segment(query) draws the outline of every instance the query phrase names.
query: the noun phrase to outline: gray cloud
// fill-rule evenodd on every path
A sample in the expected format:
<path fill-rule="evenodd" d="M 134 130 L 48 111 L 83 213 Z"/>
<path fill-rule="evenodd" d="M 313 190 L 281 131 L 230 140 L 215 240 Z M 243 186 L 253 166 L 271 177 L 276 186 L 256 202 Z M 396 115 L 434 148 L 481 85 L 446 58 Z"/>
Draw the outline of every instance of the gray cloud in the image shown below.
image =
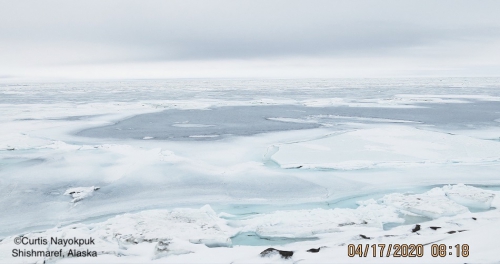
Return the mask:
<path fill-rule="evenodd" d="M 500 40 L 500 1 L 473 2 L 457 0 L 431 1 L 427 0 L 411 1 L 283 1 L 2 1 L 0 11 L 0 45 L 9 63 L 44 64 L 125 62 L 197 60 L 254 59 L 299 57 L 334 58 L 384 56 L 437 56 L 445 45 L 458 45 L 462 47 L 460 52 L 467 53 L 468 45 L 472 48 L 479 43 L 492 43 Z"/>

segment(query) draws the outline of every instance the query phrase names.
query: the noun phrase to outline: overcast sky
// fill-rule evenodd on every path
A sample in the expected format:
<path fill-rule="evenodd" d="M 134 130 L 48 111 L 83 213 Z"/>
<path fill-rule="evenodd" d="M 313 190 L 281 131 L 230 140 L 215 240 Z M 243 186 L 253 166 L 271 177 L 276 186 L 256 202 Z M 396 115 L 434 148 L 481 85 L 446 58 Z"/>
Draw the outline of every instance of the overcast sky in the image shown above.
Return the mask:
<path fill-rule="evenodd" d="M 500 1 L 421 0 L 415 1 L 380 1 L 376 0 L 358 1 L 354 0 L 344 1 L 270 1 L 103 1 L 44 1 L 0 0 L 0 77 L 92 78 L 253 77 L 287 78 L 298 77 L 391 77 L 424 76 L 500 76 Z"/>

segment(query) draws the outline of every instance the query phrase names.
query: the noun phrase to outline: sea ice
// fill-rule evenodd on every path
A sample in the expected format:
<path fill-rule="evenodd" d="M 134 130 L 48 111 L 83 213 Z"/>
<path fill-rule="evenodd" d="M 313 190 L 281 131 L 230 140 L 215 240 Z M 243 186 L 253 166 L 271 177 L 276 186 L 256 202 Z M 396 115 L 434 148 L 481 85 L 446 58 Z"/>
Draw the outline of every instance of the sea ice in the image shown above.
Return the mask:
<path fill-rule="evenodd" d="M 397 193 L 385 195 L 381 200 L 385 204 L 393 206 L 399 209 L 420 215 L 432 218 L 437 218 L 445 216 L 452 216 L 470 211 L 466 207 L 451 200 L 446 197 L 444 191 L 440 188 L 435 188 L 422 194 L 403 194 Z"/>
<path fill-rule="evenodd" d="M 94 239 L 94 242 L 80 248 L 95 250 L 101 255 L 109 255 L 126 257 L 139 255 L 148 257 L 149 261 L 167 256 L 192 253 L 206 247 L 231 247 L 231 241 L 230 237 L 234 235 L 236 231 L 227 225 L 225 220 L 219 218 L 208 204 L 199 209 L 182 208 L 171 210 L 151 210 L 119 215 L 100 223 L 88 224 L 78 224 L 57 228 L 49 229 L 43 232 L 25 234 L 29 239 L 44 238 L 49 240 L 53 237 L 66 239 L 75 237 L 79 239 Z M 33 245 L 18 245 L 19 249 L 52 250 L 62 249 L 66 257 L 71 246 L 55 245 L 49 241 L 46 245 L 37 244 Z M 11 236 L 0 241 L 0 263 L 7 259 L 17 260 L 8 254 L 12 249 L 15 237 Z M 33 262 L 45 260 L 41 258 L 32 258 Z"/>
<path fill-rule="evenodd" d="M 481 209 L 489 209 L 495 197 L 495 194 L 491 192 L 478 188 L 471 186 L 467 186 L 463 184 L 452 185 L 454 186 L 449 185 L 443 187 L 444 192 L 448 198 L 459 204 L 469 207 Z"/>
<path fill-rule="evenodd" d="M 43 146 L 47 145 L 51 143 L 49 140 L 36 138 L 26 134 L 22 133 L 10 133 L 8 134 L 0 134 L 0 151 L 5 150 L 22 150 L 34 148 Z"/>
<path fill-rule="evenodd" d="M 484 263 L 497 261 L 499 210 L 468 212 L 466 207 L 484 209 L 500 206 L 499 193 L 468 186 L 444 187 L 425 194 L 390 194 L 380 200 L 360 202 L 358 209 L 323 209 L 329 199 L 340 199 L 371 191 L 381 196 L 402 186 L 419 189 L 429 185 L 462 182 L 490 185 L 499 184 L 499 100 L 498 79 L 467 80 L 459 78 L 440 80 L 295 80 L 261 81 L 236 80 L 218 81 L 188 80 L 112 82 L 0 84 L 0 183 L 2 216 L 0 220 L 0 263 L 30 262 L 73 263 L 77 262 L 128 263 L 164 262 L 177 263 L 245 263 L 284 262 L 281 258 L 262 258 L 258 254 L 270 246 L 232 246 L 231 238 L 242 232 L 255 232 L 264 238 L 309 237 L 316 239 L 285 239 L 278 249 L 295 252 L 289 261 L 303 263 L 366 262 L 367 258 L 349 258 L 346 253 L 348 243 L 421 243 L 426 245 L 424 258 L 407 258 L 408 263 L 440 263 L 444 259 L 430 257 L 431 243 L 471 244 L 469 262 Z M 96 238 L 96 245 L 88 249 L 98 250 L 99 258 L 28 259 L 11 257 L 14 235 L 30 237 Z M 197 209 L 149 210 L 156 208 L 199 207 L 200 203 L 214 203 L 223 207 L 233 203 L 261 203 L 217 215 L 208 207 Z M 382 229 L 384 223 L 403 224 L 402 212 L 437 217 L 421 224 L 421 229 L 414 233 L 415 223 Z M 371 258 L 373 262 L 401 262 L 401 258 Z M 22 249 L 49 249 L 48 245 L 18 245 Z M 284 168 L 338 169 L 334 171 L 306 170 L 280 170 L 277 166 Z M 79 206 L 68 206 L 69 196 L 60 195 L 66 191 Z M 450 262 L 463 263 L 464 258 L 445 258 Z M 312 248 L 322 248 L 317 254 L 306 251 Z M 298 205 L 300 210 L 283 210 Z M 302 202 L 313 202 L 304 209 Z M 83 128 L 89 137 L 81 137 Z M 93 185 L 103 188 L 95 192 Z"/>
<path fill-rule="evenodd" d="M 155 247 L 153 259 L 156 259 L 173 255 L 177 255 L 194 253 L 197 250 L 198 246 L 192 244 L 192 243 L 182 240 L 175 238 L 170 239 L 166 239 L 158 241 Z"/>
<path fill-rule="evenodd" d="M 286 237 L 296 238 L 313 237 L 318 239 L 292 240 L 278 248 L 284 252 L 294 252 L 287 255 L 290 261 L 300 261 L 306 263 L 340 263 L 361 261 L 363 258 L 349 258 L 346 253 L 347 245 L 365 243 L 392 244 L 397 243 L 424 244 L 424 257 L 408 261 L 415 263 L 424 262 L 439 263 L 443 260 L 430 257 L 431 244 L 461 245 L 467 242 L 470 252 L 469 261 L 487 263 L 495 261 L 497 256 L 491 252 L 495 248 L 494 239 L 500 235 L 497 225 L 500 215 L 498 210 L 474 213 L 466 213 L 454 216 L 441 214 L 434 220 L 420 224 L 418 230 L 415 225 L 402 225 L 389 230 L 381 229 L 381 224 L 389 222 L 403 222 L 398 216 L 399 203 L 423 201 L 428 208 L 456 206 L 456 204 L 445 196 L 445 190 L 453 190 L 460 195 L 471 193 L 469 186 L 456 185 L 435 188 L 425 193 L 413 195 L 391 194 L 378 201 L 372 199 L 358 202 L 360 206 L 356 209 L 320 209 L 279 211 L 247 217 L 242 220 L 237 216 L 220 213 L 218 217 L 216 213 L 208 204 L 199 209 L 180 208 L 171 210 L 150 210 L 119 215 L 100 223 L 78 224 L 54 228 L 41 232 L 23 234 L 30 239 L 57 237 L 62 239 L 81 238 L 95 238 L 95 244 L 87 245 L 81 248 L 97 251 L 97 258 L 68 258 L 68 248 L 61 245 L 16 245 L 21 250 L 61 250 L 66 257 L 62 258 L 48 258 L 38 257 L 30 258 L 32 262 L 79 263 L 109 262 L 118 263 L 140 262 L 145 263 L 204 263 L 208 262 L 227 263 L 282 263 L 283 259 L 279 256 L 263 259 L 259 253 L 270 247 L 264 244 L 256 246 L 239 246 L 231 247 L 231 237 L 241 232 L 253 231 L 263 238 Z M 11 258 L 11 251 L 15 236 L 9 236 L 0 241 L 0 263 L 23 263 L 23 258 Z M 372 258 L 381 263 L 397 263 L 398 258 Z M 464 258 L 450 258 L 452 263 L 460 263 Z M 223 219 L 219 216 L 229 216 L 233 219 Z M 321 249 L 315 253 L 309 249 Z M 478 192 L 481 188 L 475 188 L 473 192 Z M 393 203 L 386 203 L 389 199 Z"/>
<path fill-rule="evenodd" d="M 144 241 L 157 241 L 176 238 L 196 244 L 204 244 L 208 246 L 231 246 L 231 237 L 234 233 L 233 229 L 229 227 L 224 219 L 219 218 L 215 212 L 208 204 L 199 209 L 175 209 L 171 211 L 163 210 L 158 210 L 142 211 L 138 213 L 120 215 L 110 219 L 102 224 L 101 227 L 105 227 L 106 230 L 122 240 L 134 243 L 138 243 Z"/>
<path fill-rule="evenodd" d="M 397 212 L 396 208 L 378 204 L 373 200 L 367 202 L 355 209 L 340 208 L 330 209 L 297 210 L 281 211 L 277 211 L 273 213 L 255 216 L 241 222 L 247 225 L 243 230 L 247 232 L 251 231 L 256 233 L 262 237 L 312 237 L 321 234 L 336 232 L 341 232 L 345 228 L 352 226 L 368 226 L 382 228 L 383 224 L 393 222 L 398 223 L 402 223 L 403 219 L 399 218 Z"/>
<path fill-rule="evenodd" d="M 72 202 L 75 203 L 84 199 L 90 196 L 92 196 L 93 192 L 100 189 L 99 187 L 92 186 L 90 187 L 81 187 L 71 188 L 65 191 L 64 195 L 71 195 L 73 199 Z"/>
<path fill-rule="evenodd" d="M 485 141 L 464 136 L 435 132 L 404 126 L 386 126 L 356 130 L 308 141 L 286 143 L 274 145 L 279 149 L 270 157 L 283 168 L 309 168 L 347 170 L 393 166 L 412 166 L 426 164 L 445 164 L 450 163 L 466 164 L 496 161 L 500 160 L 500 142 Z"/>

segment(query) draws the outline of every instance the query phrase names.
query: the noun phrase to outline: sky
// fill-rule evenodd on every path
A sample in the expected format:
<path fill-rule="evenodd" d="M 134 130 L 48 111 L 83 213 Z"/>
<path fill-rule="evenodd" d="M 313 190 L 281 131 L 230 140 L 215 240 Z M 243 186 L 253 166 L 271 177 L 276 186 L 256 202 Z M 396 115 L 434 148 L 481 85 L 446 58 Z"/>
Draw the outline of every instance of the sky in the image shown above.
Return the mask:
<path fill-rule="evenodd" d="M 50 1 L 0 0 L 0 78 L 132 79 L 137 78 L 311 78 L 469 76 L 500 76 L 500 1 L 422 0 L 415 1 L 345 0 L 318 0 L 298 1 L 292 0 L 212 1 L 128 1 L 98 0 Z"/>

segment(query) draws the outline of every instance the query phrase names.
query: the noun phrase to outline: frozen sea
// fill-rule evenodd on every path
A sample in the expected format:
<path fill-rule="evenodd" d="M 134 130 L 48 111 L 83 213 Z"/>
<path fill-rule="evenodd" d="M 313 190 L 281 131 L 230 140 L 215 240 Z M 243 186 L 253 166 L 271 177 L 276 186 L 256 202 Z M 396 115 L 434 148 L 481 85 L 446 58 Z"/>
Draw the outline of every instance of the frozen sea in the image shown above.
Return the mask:
<path fill-rule="evenodd" d="M 99 262 L 243 263 L 297 261 L 304 263 L 331 262 L 363 262 L 363 258 L 348 258 L 348 243 L 412 243 L 429 245 L 433 242 L 463 244 L 483 243 L 471 248 L 470 259 L 477 262 L 494 262 L 500 259 L 488 253 L 487 245 L 500 246 L 495 238 L 500 232 L 500 78 L 422 78 L 410 79 L 190 80 L 43 81 L 0 81 L 0 263 L 47 260 L 64 263 L 97 261 L 90 258 L 11 258 L 15 236 L 98 236 Z M 286 260 L 278 254 L 263 257 L 258 254 L 269 247 L 293 251 L 294 256 Z M 443 232 L 425 229 L 423 225 L 439 225 Z M 431 249 L 427 247 L 426 262 L 440 262 L 430 256 Z M 318 253 L 308 253 L 305 249 L 322 247 Z M 412 232 L 416 225 L 422 226 L 422 232 Z M 372 259 L 397 262 L 398 258 Z M 448 261 L 463 263 L 463 258 L 455 258 Z"/>

